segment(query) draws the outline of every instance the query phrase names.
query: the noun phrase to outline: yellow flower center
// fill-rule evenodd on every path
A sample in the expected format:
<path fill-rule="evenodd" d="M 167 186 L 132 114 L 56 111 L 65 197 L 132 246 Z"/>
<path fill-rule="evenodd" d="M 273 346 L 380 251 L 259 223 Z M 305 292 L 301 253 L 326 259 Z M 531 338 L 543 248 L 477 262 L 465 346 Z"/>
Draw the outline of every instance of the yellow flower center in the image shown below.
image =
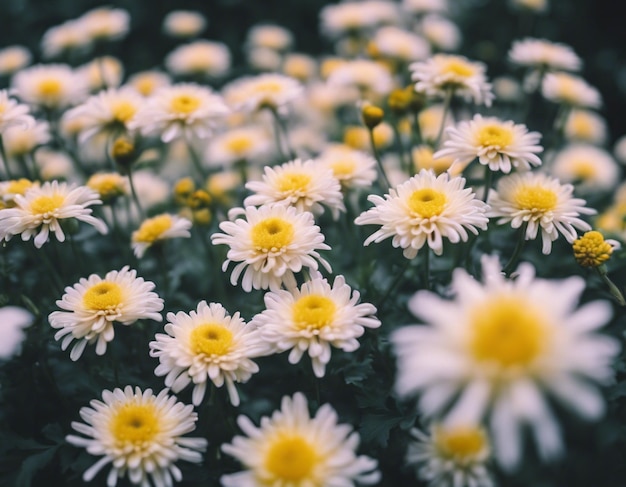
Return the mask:
<path fill-rule="evenodd" d="M 481 362 L 489 362 L 504 368 L 516 366 L 521 367 L 527 366 L 543 352 L 546 345 L 548 329 L 544 317 L 526 300 L 518 297 L 500 295 L 492 298 L 474 307 L 471 313 L 471 329 L 470 350 L 475 359 Z"/>
<path fill-rule="evenodd" d="M 282 92 L 284 88 L 282 84 L 276 81 L 264 81 L 257 84 L 253 89 L 258 93 L 273 94 L 277 94 Z"/>
<path fill-rule="evenodd" d="M 150 404 L 135 404 L 131 403 L 121 406 L 111 419 L 110 430 L 117 444 L 138 446 L 142 446 L 153 441 L 160 431 L 159 422 L 159 415 L 154 405 Z"/>
<path fill-rule="evenodd" d="M 155 90 L 156 84 L 155 80 L 151 76 L 146 76 L 138 79 L 134 82 L 135 89 L 143 96 L 149 96 Z"/>
<path fill-rule="evenodd" d="M 479 130 L 477 134 L 477 143 L 483 147 L 496 146 L 503 148 L 508 147 L 513 141 L 513 134 L 510 128 L 503 127 L 498 125 L 486 125 Z"/>
<path fill-rule="evenodd" d="M 351 176 L 355 172 L 356 166 L 356 162 L 352 159 L 341 159 L 333 161 L 330 165 L 333 172 L 334 176 L 339 178 L 344 177 Z"/>
<path fill-rule="evenodd" d="M 574 79 L 566 75 L 560 75 L 558 86 L 561 98 L 568 103 L 575 104 L 579 97 L 578 96 L 579 92 L 577 84 Z"/>
<path fill-rule="evenodd" d="M 280 192 L 287 193 L 305 192 L 307 190 L 311 180 L 311 178 L 309 175 L 301 173 L 287 173 L 282 175 L 277 185 Z"/>
<path fill-rule="evenodd" d="M 278 217 L 270 217 L 254 225 L 251 230 L 251 238 L 253 246 L 258 250 L 268 251 L 269 250 L 277 250 L 282 249 L 292 243 L 294 236 L 294 227 L 290 222 Z"/>
<path fill-rule="evenodd" d="M 320 329 L 331 324 L 335 318 L 336 306 L 333 300 L 325 296 L 317 294 L 312 294 L 301 297 L 294 303 L 292 311 L 293 320 L 298 329 L 307 329 L 309 328 Z"/>
<path fill-rule="evenodd" d="M 64 195 L 56 194 L 51 196 L 43 195 L 36 198 L 31 202 L 30 207 L 31 212 L 35 214 L 42 215 L 52 213 L 60 208 L 63 204 L 65 200 Z"/>
<path fill-rule="evenodd" d="M 98 192 L 103 200 L 108 200 L 116 196 L 119 196 L 125 193 L 123 182 L 123 179 L 117 174 L 101 174 L 92 176 L 87 183 L 87 186 Z"/>
<path fill-rule="evenodd" d="M 277 479 L 299 485 L 302 480 L 309 479 L 318 460 L 318 456 L 315 450 L 306 440 L 299 436 L 281 436 L 273 442 L 268 451 L 265 460 L 265 466 L 270 473 Z"/>
<path fill-rule="evenodd" d="M 165 231 L 171 228 L 172 224 L 172 220 L 170 215 L 159 215 L 143 222 L 139 229 L 134 234 L 132 239 L 136 242 L 144 242 L 151 243 L 159 239 Z"/>
<path fill-rule="evenodd" d="M 516 205 L 520 208 L 526 210 L 531 210 L 535 212 L 544 213 L 554 209 L 558 201 L 557 195 L 553 190 L 539 186 L 523 185 L 516 192 L 513 199 Z"/>
<path fill-rule="evenodd" d="M 46 79 L 41 81 L 38 85 L 38 90 L 40 95 L 44 97 L 56 97 L 60 95 L 62 91 L 62 85 L 60 81 L 56 79 Z"/>
<path fill-rule="evenodd" d="M 613 247 L 605 241 L 603 235 L 597 231 L 589 231 L 574 241 L 573 246 L 574 257 L 579 264 L 584 267 L 597 267 L 601 265 L 609 259 L 613 251 Z"/>
<path fill-rule="evenodd" d="M 239 156 L 250 150 L 253 144 L 252 143 L 251 138 L 243 135 L 241 136 L 234 136 L 229 138 L 225 145 L 229 151 Z"/>
<path fill-rule="evenodd" d="M 121 287 L 117 284 L 112 282 L 104 281 L 94 285 L 87 289 L 83 296 L 83 303 L 86 308 L 90 310 L 101 311 L 108 310 L 119 307 L 123 300 L 123 293 Z"/>
<path fill-rule="evenodd" d="M 25 178 L 21 178 L 17 180 L 11 180 L 7 186 L 6 193 L 11 194 L 16 194 L 23 195 L 26 191 L 28 189 L 33 186 L 33 182 Z"/>
<path fill-rule="evenodd" d="M 171 108 L 173 112 L 180 114 L 189 114 L 197 110 L 200 105 L 200 99 L 194 96 L 187 94 L 181 94 L 171 99 Z"/>
<path fill-rule="evenodd" d="M 233 336 L 231 331 L 221 324 L 213 323 L 206 323 L 200 325 L 193 329 L 190 336 L 190 341 L 191 349 L 194 354 L 217 355 L 221 356 L 229 352 L 233 342 Z"/>
<path fill-rule="evenodd" d="M 573 115 L 572 114 L 570 123 L 573 131 L 576 136 L 586 139 L 591 137 L 593 134 L 593 125 L 590 118 L 586 114 L 582 113 L 577 113 Z"/>
<path fill-rule="evenodd" d="M 471 76 L 475 73 L 474 67 L 460 59 L 450 59 L 445 65 L 442 70 L 444 74 L 451 74 L 466 78 Z"/>
<path fill-rule="evenodd" d="M 572 161 L 572 165 L 573 173 L 577 179 L 586 180 L 594 177 L 597 173 L 597 169 L 592 160 L 586 159 L 576 159 Z"/>
<path fill-rule="evenodd" d="M 112 113 L 114 120 L 123 123 L 127 122 L 135 115 L 137 108 L 135 105 L 130 102 L 126 101 L 119 101 L 113 105 L 112 109 Z"/>
<path fill-rule="evenodd" d="M 443 457 L 456 461 L 470 460 L 484 451 L 488 444 L 487 436 L 482 428 L 470 426 L 460 426 L 449 428 L 439 426 L 434 428 L 434 433 L 433 437 L 436 448 Z"/>
<path fill-rule="evenodd" d="M 440 215 L 443 211 L 447 202 L 445 194 L 429 188 L 415 190 L 409 197 L 407 203 L 411 212 L 423 218 L 429 218 Z"/>

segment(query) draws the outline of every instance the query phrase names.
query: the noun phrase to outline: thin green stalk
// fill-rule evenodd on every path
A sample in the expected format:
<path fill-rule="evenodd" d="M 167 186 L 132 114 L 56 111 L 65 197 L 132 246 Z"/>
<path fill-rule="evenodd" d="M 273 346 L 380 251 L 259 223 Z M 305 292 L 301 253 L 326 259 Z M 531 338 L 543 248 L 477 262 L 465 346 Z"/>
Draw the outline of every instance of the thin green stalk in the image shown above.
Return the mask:
<path fill-rule="evenodd" d="M 291 145 L 287 128 L 285 121 L 281 117 L 276 108 L 270 107 L 269 109 L 274 119 L 275 125 L 275 137 L 279 152 L 287 160 L 292 160 L 296 158 L 296 155 Z M 284 149 L 282 146 L 282 142 L 284 142 Z"/>
<path fill-rule="evenodd" d="M 82 275 L 86 270 L 83 264 L 83 259 L 74 239 L 72 234 L 68 234 L 68 238 L 73 255 L 78 268 Z"/>
<path fill-rule="evenodd" d="M 409 268 L 412 261 L 409 259 L 405 259 L 405 262 L 396 277 L 391 283 L 376 306 L 379 312 L 385 304 L 391 294 L 403 280 L 406 272 Z"/>
<path fill-rule="evenodd" d="M 595 268 L 603 281 L 607 286 L 611 294 L 616 300 L 620 306 L 626 306 L 626 300 L 623 294 L 615 284 L 608 276 L 607 270 L 605 264 Z"/>
<path fill-rule="evenodd" d="M 402 140 L 402 136 L 398 124 L 398 120 L 395 120 L 392 125 L 396 142 L 396 144 L 399 156 L 402 162 L 402 165 L 405 169 L 408 175 L 412 177 L 412 167 L 410 154 L 407 153 L 406 149 Z"/>
<path fill-rule="evenodd" d="M 14 177 L 10 169 L 10 167 L 9 162 L 7 157 L 3 139 L 1 132 L 0 135 L 0 157 L 1 157 L 6 175 L 9 180 L 14 179 Z"/>
<path fill-rule="evenodd" d="M 140 215 L 141 220 L 144 220 L 146 216 L 138 197 L 133 179 L 133 174 L 132 169 L 129 165 L 128 170 L 128 175 L 132 198 L 138 211 Z"/>
<path fill-rule="evenodd" d="M 493 172 L 490 168 L 489 165 L 486 165 L 485 168 L 484 185 L 484 189 L 482 201 L 486 203 L 488 200 L 490 190 L 492 185 L 493 177 Z"/>
<path fill-rule="evenodd" d="M 385 171 L 378 151 L 376 145 L 374 137 L 373 129 L 368 128 L 369 136 L 373 154 L 376 161 L 378 165 L 380 173 L 383 179 L 385 184 L 383 188 L 382 188 L 385 193 L 388 192 L 391 185 L 389 181 Z"/>
<path fill-rule="evenodd" d="M 196 170 L 199 176 L 200 180 L 200 186 L 203 187 L 205 186 L 208 176 L 207 172 L 203 166 L 199 156 L 196 152 L 191 141 L 186 137 L 186 143 L 189 155 Z"/>
<path fill-rule="evenodd" d="M 433 146 L 435 150 L 439 147 L 443 134 L 446 124 L 446 120 L 451 106 L 451 102 L 454 92 L 454 88 L 448 88 L 446 92 L 444 99 L 444 105 L 442 118 L 437 137 Z"/>
<path fill-rule="evenodd" d="M 424 284 L 424 289 L 429 290 L 431 289 L 430 282 L 430 248 L 426 245 L 422 253 L 424 254 L 422 266 L 422 272 Z"/>
<path fill-rule="evenodd" d="M 503 271 L 507 277 L 511 277 L 510 276 L 513 270 L 517 264 L 526 242 L 525 236 L 528 223 L 524 222 L 519 229 L 519 237 L 517 241 L 516 246 L 511 257 L 503 269 Z"/>

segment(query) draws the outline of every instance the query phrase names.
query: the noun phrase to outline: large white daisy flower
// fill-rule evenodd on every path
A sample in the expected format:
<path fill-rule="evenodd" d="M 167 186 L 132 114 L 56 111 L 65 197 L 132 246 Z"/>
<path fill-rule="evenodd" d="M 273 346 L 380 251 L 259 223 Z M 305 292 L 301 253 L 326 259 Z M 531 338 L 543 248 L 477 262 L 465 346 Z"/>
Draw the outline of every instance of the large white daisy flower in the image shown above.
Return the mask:
<path fill-rule="evenodd" d="M 491 84 L 487 82 L 485 74 L 486 68 L 483 63 L 471 61 L 464 56 L 447 54 L 436 54 L 426 60 L 413 63 L 410 66 L 412 80 L 416 82 L 415 89 L 418 93 L 423 93 L 431 97 L 446 97 L 449 92 L 468 101 L 478 104 L 490 106 L 494 97 Z"/>
<path fill-rule="evenodd" d="M 197 305 L 197 311 L 172 313 L 167 314 L 168 323 L 164 326 L 166 334 L 155 334 L 156 341 L 150 342 L 150 355 L 159 359 L 160 363 L 155 370 L 155 376 L 165 376 L 165 385 L 177 393 L 193 382 L 192 403 L 197 406 L 201 404 L 206 392 L 207 382 L 211 381 L 217 388 L 226 384 L 231 404 L 238 407 L 240 399 L 234 382 L 246 383 L 253 374 L 259 371 L 257 364 L 250 359 L 269 354 L 271 349 L 260 337 L 257 330 L 243 321 L 238 312 L 229 317 L 222 304 L 201 302 Z"/>
<path fill-rule="evenodd" d="M 153 291 L 155 284 L 137 276 L 137 272 L 126 266 L 119 271 L 110 271 L 102 278 L 95 273 L 86 278 L 82 278 L 72 287 L 66 287 L 62 299 L 56 302 L 57 306 L 65 311 L 53 311 L 48 317 L 51 327 L 60 330 L 55 333 L 55 340 L 62 339 L 61 346 L 62 350 L 67 349 L 71 342 L 75 340 L 69 357 L 75 361 L 79 359 L 87 344 L 96 344 L 96 354 L 102 355 L 106 352 L 107 344 L 114 339 L 114 322 L 130 325 L 141 319 L 150 319 L 156 321 L 163 321 L 160 312 L 163 308 L 163 300 Z"/>
<path fill-rule="evenodd" d="M 182 480 L 182 473 L 175 463 L 180 460 L 196 463 L 202 462 L 202 452 L 206 449 L 207 439 L 184 437 L 187 433 L 194 431 L 197 418 L 192 406 L 178 402 L 176 396 L 169 396 L 166 388 L 155 396 L 151 389 L 142 390 L 138 387 L 127 386 L 123 389 L 116 388 L 112 391 L 106 390 L 102 391 L 102 401 L 95 399 L 79 411 L 84 422 L 71 422 L 72 428 L 81 435 L 70 434 L 66 436 L 66 441 L 74 446 L 83 447 L 92 455 L 102 457 L 83 473 L 83 480 L 88 483 L 109 463 L 112 467 L 107 476 L 107 486 L 115 487 L 119 478 L 127 476 L 132 484 L 148 487 L 171 487 Z"/>
<path fill-rule="evenodd" d="M 457 126 L 448 127 L 446 131 L 447 136 L 442 148 L 433 155 L 435 159 L 441 157 L 454 157 L 454 164 L 464 165 L 477 158 L 480 164 L 488 166 L 491 171 L 511 172 L 513 167 L 526 169 L 541 165 L 541 160 L 536 154 L 543 151 L 543 146 L 537 145 L 542 135 L 538 132 L 529 132 L 524 124 L 515 124 L 512 120 L 504 121 L 494 117 L 486 117 L 476 114 L 471 120 L 459 122 Z"/>
<path fill-rule="evenodd" d="M 275 110 L 281 113 L 285 112 L 287 105 L 293 102 L 303 94 L 304 88 L 301 82 L 294 78 L 278 73 L 266 73 L 258 75 L 240 77 L 228 83 L 222 90 L 223 97 L 232 109 L 253 112 L 265 108 Z"/>
<path fill-rule="evenodd" d="M 217 245 L 224 244 L 230 247 L 227 258 L 222 267 L 224 272 L 231 261 L 236 262 L 231 275 L 231 283 L 235 286 L 243 272 L 242 287 L 244 291 L 249 292 L 253 289 L 269 289 L 273 291 L 279 290 L 283 284 L 289 288 L 293 288 L 297 285 L 294 274 L 305 268 L 316 271 L 320 262 L 327 271 L 331 272 L 330 264 L 318 254 L 318 250 L 330 250 L 329 246 L 324 243 L 324 236 L 314 221 L 313 213 L 307 212 L 300 212 L 296 208 L 282 204 L 272 204 L 259 207 L 247 207 L 243 209 L 235 209 L 234 215 L 241 215 L 245 218 L 222 222 L 219 226 L 224 233 L 216 233 L 211 236 L 212 244 Z"/>
<path fill-rule="evenodd" d="M 447 172 L 436 176 L 434 172 L 429 170 L 421 170 L 418 174 L 393 189 L 383 198 L 377 195 L 369 195 L 368 200 L 376 206 L 364 212 L 354 220 L 356 225 L 381 225 L 381 228 L 367 238 L 363 245 L 368 245 L 372 242 L 377 243 L 392 236 L 392 246 L 404 248 L 403 255 L 409 259 L 414 258 L 422 247 L 427 244 L 437 256 L 443 253 L 443 238 L 447 238 L 452 243 L 469 240 L 468 230 L 477 235 L 477 228 L 486 229 L 488 220 L 485 214 L 488 205 L 477 199 L 471 188 L 465 188 L 465 179 L 460 177 L 451 177 Z"/>
<path fill-rule="evenodd" d="M 254 193 L 244 199 L 244 206 L 256 206 L 273 203 L 282 203 L 294 206 L 300 211 L 310 211 L 315 214 L 322 214 L 326 205 L 337 219 L 340 211 L 345 211 L 340 183 L 331 170 L 321 165 L 317 160 L 312 159 L 306 160 L 296 159 L 275 167 L 266 166 L 261 181 L 250 181 L 244 186 Z"/>
<path fill-rule="evenodd" d="M 499 180 L 495 191 L 490 193 L 488 202 L 490 206 L 488 217 L 499 217 L 497 224 L 503 224 L 510 223 L 513 228 L 519 228 L 525 225 L 525 240 L 535 240 L 540 230 L 543 244 L 542 253 L 547 254 L 551 253 L 552 241 L 557 239 L 560 232 L 570 244 L 577 238 L 576 229 L 586 231 L 591 230 L 591 226 L 578 217 L 582 214 L 591 215 L 597 213 L 594 209 L 586 207 L 585 200 L 573 197 L 574 186 L 570 184 L 561 184 L 559 180 L 543 173 L 527 172 L 505 176 Z"/>
<path fill-rule="evenodd" d="M 153 94 L 144 106 L 136 113 L 135 117 L 129 124 L 129 128 L 139 130 L 145 135 L 158 135 L 163 142 L 167 143 L 181 136 L 189 138 L 196 136 L 200 138 L 205 138 L 212 134 L 216 122 L 231 112 L 220 96 L 207 87 L 192 83 L 180 83 L 162 87 Z"/>
<path fill-rule="evenodd" d="M 301 393 L 296 393 L 293 397 L 283 396 L 281 410 L 275 411 L 271 417 L 263 417 L 259 428 L 246 416 L 238 416 L 237 423 L 247 436 L 235 436 L 231 443 L 222 445 L 222 451 L 240 461 L 246 470 L 222 476 L 221 482 L 224 487 L 257 487 L 261 485 L 272 487 L 307 487 L 314 486 L 337 487 L 352 487 L 356 484 L 363 485 L 375 484 L 380 479 L 376 460 L 366 456 L 357 456 L 356 452 L 359 442 L 359 435 L 348 425 L 338 423 L 337 412 L 328 404 L 322 405 L 313 418 L 310 417 L 306 397 Z"/>
<path fill-rule="evenodd" d="M 451 288 L 453 299 L 444 299 L 428 291 L 418 292 L 409 302 L 409 308 L 425 325 L 403 327 L 392 333 L 391 340 L 398 362 L 395 390 L 402 397 L 419 395 L 418 409 L 427 417 L 442 416 L 446 426 L 477 424 L 485 417 L 494 442 L 494 454 L 503 468 L 514 468 L 522 458 L 522 425 L 528 425 L 533 434 L 541 457 L 549 460 L 562 452 L 562 445 L 559 426 L 543 393 L 549 394 L 586 419 L 597 419 L 604 413 L 605 404 L 594 383 L 609 381 L 614 372 L 610 364 L 619 350 L 618 341 L 595 331 L 610 320 L 612 313 L 611 303 L 600 301 L 590 302 L 577 309 L 576 305 L 586 284 L 580 276 L 557 280 L 536 279 L 533 266 L 525 263 L 518 267 L 515 280 L 505 279 L 496 256 L 484 256 L 482 262 L 482 284 L 461 268 L 454 270 Z"/>
<path fill-rule="evenodd" d="M 50 232 L 54 233 L 57 240 L 62 242 L 66 239 L 61 226 L 61 220 L 72 218 L 85 222 L 95 227 L 97 231 L 105 235 L 108 231 L 107 226 L 103 221 L 92 216 L 92 210 L 89 206 L 101 204 L 98 193 L 87 187 L 70 185 L 64 182 L 54 181 L 32 186 L 22 195 L 15 195 L 13 199 L 15 207 L 0 209 L 0 240 L 8 240 L 15 235 L 20 235 L 23 241 L 28 241 L 33 235 L 35 247 L 39 248 L 48 240 Z"/>
<path fill-rule="evenodd" d="M 282 290 L 266 293 L 264 297 L 266 310 L 254 316 L 250 324 L 258 328 L 262 337 L 280 352 L 291 350 L 288 361 L 293 364 L 299 362 L 304 353 L 308 351 L 315 375 L 322 378 L 325 374 L 325 368 L 331 357 L 331 347 L 339 348 L 347 352 L 352 352 L 360 346 L 357 338 L 363 335 L 365 328 L 377 328 L 382 323 L 374 316 L 376 309 L 372 304 L 366 303 L 357 304 L 360 297 L 359 291 L 354 291 L 347 285 L 343 276 L 337 276 L 331 286 L 325 278 L 317 276 L 302 285 L 300 289 L 289 291 Z"/>
<path fill-rule="evenodd" d="M 188 238 L 192 235 L 189 230 L 192 226 L 192 222 L 186 218 L 171 214 L 163 213 L 147 219 L 143 221 L 138 229 L 131 234 L 131 243 L 134 253 L 137 258 L 142 258 L 147 249 L 156 243 L 167 239 L 176 238 Z"/>

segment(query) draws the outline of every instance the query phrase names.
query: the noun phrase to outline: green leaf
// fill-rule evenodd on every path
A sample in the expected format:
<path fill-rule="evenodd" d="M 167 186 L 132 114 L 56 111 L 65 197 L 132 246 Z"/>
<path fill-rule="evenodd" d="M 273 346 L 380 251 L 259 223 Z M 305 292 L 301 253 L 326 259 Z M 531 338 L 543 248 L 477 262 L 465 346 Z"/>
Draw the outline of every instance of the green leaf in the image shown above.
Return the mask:
<path fill-rule="evenodd" d="M 58 446 L 54 446 L 41 452 L 31 455 L 22 462 L 16 481 L 15 487 L 31 487 L 33 478 L 38 471 L 42 470 L 45 466 L 49 464 L 57 452 Z"/>

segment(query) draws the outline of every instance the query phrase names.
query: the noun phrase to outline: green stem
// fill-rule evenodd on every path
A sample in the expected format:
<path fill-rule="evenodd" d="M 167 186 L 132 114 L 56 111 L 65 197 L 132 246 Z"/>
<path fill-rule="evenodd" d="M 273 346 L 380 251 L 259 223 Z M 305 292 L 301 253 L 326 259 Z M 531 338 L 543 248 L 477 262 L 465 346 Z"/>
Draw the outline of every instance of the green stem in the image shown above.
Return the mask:
<path fill-rule="evenodd" d="M 619 289 L 608 276 L 605 264 L 595 268 L 600 276 L 609 289 L 610 293 L 616 300 L 620 306 L 626 306 L 626 300 L 623 294 Z"/>
<path fill-rule="evenodd" d="M 516 266 L 518 261 L 526 242 L 525 236 L 528 223 L 524 222 L 521 226 L 519 230 L 519 237 L 512 255 L 508 262 L 503 269 L 503 271 L 508 278 Z"/>
<path fill-rule="evenodd" d="M 382 189 L 386 194 L 391 186 L 385 171 L 378 151 L 375 142 L 373 130 L 372 128 L 368 128 L 369 136 L 373 154 L 376 161 L 378 165 L 380 172 L 385 184 Z"/>
<path fill-rule="evenodd" d="M 9 180 L 13 179 L 14 177 L 10 169 L 10 167 L 9 162 L 7 157 L 3 139 L 1 132 L 0 135 L 0 157 L 1 157 L 6 175 Z"/>
<path fill-rule="evenodd" d="M 405 259 L 405 262 L 396 277 L 391 283 L 380 300 L 376 307 L 379 312 L 385 304 L 391 294 L 403 280 L 406 272 L 410 266 L 412 261 L 409 259 Z"/>
<path fill-rule="evenodd" d="M 397 148 L 400 159 L 408 175 L 412 176 L 412 167 L 411 161 L 410 154 L 408 154 L 402 140 L 402 136 L 398 124 L 398 120 L 395 120 L 392 125 L 395 137 L 396 143 Z"/>
<path fill-rule="evenodd" d="M 434 143 L 433 148 L 435 150 L 439 147 L 443 134 L 446 125 L 446 121 L 448 114 L 450 110 L 451 102 L 454 93 L 454 89 L 450 88 L 446 90 L 446 93 L 444 99 L 444 105 L 442 118 L 437 137 Z"/>
<path fill-rule="evenodd" d="M 493 179 L 493 172 L 490 168 L 489 165 L 486 165 L 485 168 L 484 187 L 484 191 L 482 201 L 486 203 L 487 203 Z"/>
<path fill-rule="evenodd" d="M 430 290 L 430 248 L 427 246 L 425 246 L 423 262 L 422 266 L 423 266 L 422 272 L 423 274 L 424 287 L 426 290 Z"/>
<path fill-rule="evenodd" d="M 203 166 L 199 156 L 196 152 L 191 141 L 186 137 L 186 143 L 189 155 L 196 170 L 200 178 L 200 187 L 204 188 L 209 175 Z"/>
<path fill-rule="evenodd" d="M 270 107 L 269 109 L 272 114 L 275 124 L 275 138 L 278 149 L 282 156 L 286 160 L 292 160 L 296 158 L 296 155 L 291 145 L 287 128 L 285 123 L 278 112 L 275 107 Z M 284 141 L 285 148 L 282 147 Z"/>
<path fill-rule="evenodd" d="M 133 174 L 132 169 L 129 165 L 128 170 L 128 175 L 132 198 L 139 213 L 142 222 L 145 218 L 145 213 L 141 205 L 138 197 L 133 179 Z"/>

